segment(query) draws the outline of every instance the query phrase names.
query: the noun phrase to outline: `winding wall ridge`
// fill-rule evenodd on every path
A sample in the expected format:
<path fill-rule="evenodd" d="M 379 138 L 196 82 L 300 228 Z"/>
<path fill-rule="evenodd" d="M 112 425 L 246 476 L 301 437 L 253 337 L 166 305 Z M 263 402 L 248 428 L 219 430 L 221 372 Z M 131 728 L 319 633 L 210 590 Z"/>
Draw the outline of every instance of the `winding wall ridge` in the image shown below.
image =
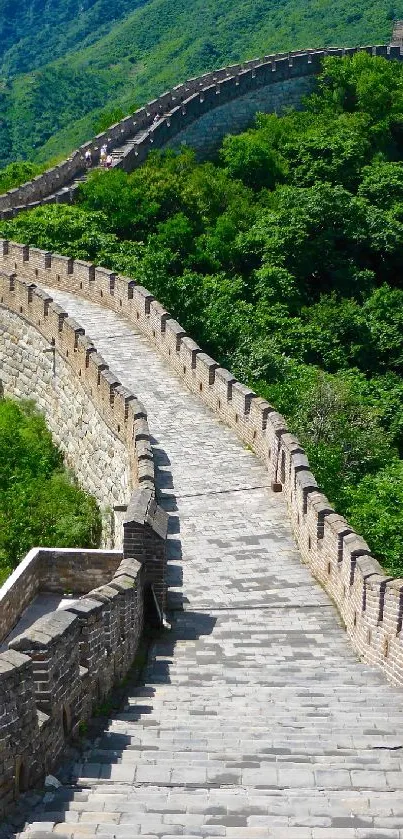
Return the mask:
<path fill-rule="evenodd" d="M 191 390 L 199 396 L 258 456 L 266 466 L 273 489 L 284 492 L 292 525 L 303 560 L 335 602 L 355 648 L 365 661 L 379 666 L 394 683 L 403 684 L 403 579 L 388 578 L 365 542 L 335 510 L 319 489 L 301 445 L 289 431 L 283 417 L 271 406 L 206 354 L 148 291 L 134 281 L 91 265 L 0 239 L 0 259 L 6 271 L 14 271 L 29 281 L 35 280 L 62 288 L 121 313 L 146 336 Z"/>
<path fill-rule="evenodd" d="M 81 146 L 69 158 L 23 185 L 0 196 L 0 217 L 8 218 L 27 208 L 32 208 L 41 204 L 72 202 L 79 186 L 73 181 L 85 172 L 85 151 L 90 148 L 95 162 L 99 160 L 101 146 L 106 142 L 110 150 L 120 150 L 114 165 L 129 172 L 141 165 L 151 149 L 162 148 L 178 134 L 202 116 L 217 107 L 247 94 L 261 87 L 288 80 L 313 76 L 320 72 L 322 59 L 327 56 L 343 57 L 360 51 L 394 60 L 402 60 L 403 56 L 400 45 L 378 45 L 360 47 L 297 51 L 288 53 L 271 55 L 219 69 L 196 78 L 190 79 L 168 91 Z M 160 119 L 154 123 L 155 115 L 160 115 Z"/>

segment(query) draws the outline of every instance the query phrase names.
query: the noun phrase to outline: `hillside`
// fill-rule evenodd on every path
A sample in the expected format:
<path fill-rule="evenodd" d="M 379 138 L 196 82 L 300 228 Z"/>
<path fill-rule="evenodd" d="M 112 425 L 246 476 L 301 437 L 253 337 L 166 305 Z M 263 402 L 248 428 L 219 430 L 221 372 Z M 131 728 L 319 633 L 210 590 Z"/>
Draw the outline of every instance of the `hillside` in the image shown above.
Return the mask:
<path fill-rule="evenodd" d="M 86 0 L 20 0 L 16 3 L 5 0 L 0 0 L 0 65 L 2 76 L 8 77 L 30 71 L 67 54 L 73 50 L 93 43 L 109 31 L 111 25 L 141 4 L 144 0 Z"/>
<path fill-rule="evenodd" d="M 306 450 L 318 484 L 333 505 L 365 539 L 390 574 L 403 575 L 403 65 L 359 53 L 352 59 L 326 59 L 317 94 L 312 95 L 304 111 L 281 116 L 260 114 L 253 129 L 225 138 L 216 162 L 196 163 L 193 152 L 151 154 L 144 165 L 129 175 L 120 170 L 95 171 L 81 189 L 79 204 L 42 206 L 0 224 L 2 236 L 101 265 L 135 279 L 159 299 L 203 349 L 282 413 Z"/>
<path fill-rule="evenodd" d="M 0 129 L 0 166 L 16 159 L 31 159 L 41 162 L 66 153 L 89 137 L 103 125 L 185 78 L 228 63 L 271 52 L 308 47 L 386 42 L 390 39 L 393 18 L 403 16 L 403 0 L 392 6 L 389 0 L 358 0 L 354 6 L 347 0 L 311 0 L 307 3 L 300 0 L 249 0 L 230 6 L 222 0 L 151 0 L 141 3 L 131 0 L 107 8 L 104 0 L 86 0 L 77 17 L 78 0 L 38 2 L 25 0 L 15 8 L 8 0 L 0 0 L 0 14 L 3 49 L 1 53 L 4 83 L 0 95 L 2 118 Z M 17 65 L 27 72 L 12 78 Z M 16 38 L 23 19 L 23 39 Z M 51 55 L 56 60 L 45 65 Z"/>

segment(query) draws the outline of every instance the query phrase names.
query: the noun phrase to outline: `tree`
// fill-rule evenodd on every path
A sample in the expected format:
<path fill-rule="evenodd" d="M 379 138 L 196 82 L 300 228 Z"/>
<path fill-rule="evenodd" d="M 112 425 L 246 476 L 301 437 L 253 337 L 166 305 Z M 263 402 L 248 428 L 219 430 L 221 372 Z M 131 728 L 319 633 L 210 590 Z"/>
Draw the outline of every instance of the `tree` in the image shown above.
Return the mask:
<path fill-rule="evenodd" d="M 230 177 L 238 178 L 246 185 L 256 190 L 266 187 L 272 189 L 280 181 L 284 180 L 285 168 L 280 156 L 276 151 L 268 146 L 258 133 L 251 131 L 238 136 L 228 136 L 224 138 L 221 154 L 221 158 Z"/>
<path fill-rule="evenodd" d="M 394 459 L 375 474 L 371 474 L 364 476 L 357 486 L 350 486 L 346 493 L 346 514 L 350 523 L 359 533 L 364 533 L 371 549 L 384 564 L 386 573 L 395 576 L 403 576 L 403 462 Z"/>
<path fill-rule="evenodd" d="M 72 475 L 63 469 L 63 460 L 60 452 L 53 444 L 42 415 L 37 412 L 32 403 L 1 399 L 0 404 L 0 578 L 4 579 L 26 552 L 36 545 L 67 547 L 98 547 L 101 534 L 101 519 L 96 501 L 84 491 L 79 489 Z"/>

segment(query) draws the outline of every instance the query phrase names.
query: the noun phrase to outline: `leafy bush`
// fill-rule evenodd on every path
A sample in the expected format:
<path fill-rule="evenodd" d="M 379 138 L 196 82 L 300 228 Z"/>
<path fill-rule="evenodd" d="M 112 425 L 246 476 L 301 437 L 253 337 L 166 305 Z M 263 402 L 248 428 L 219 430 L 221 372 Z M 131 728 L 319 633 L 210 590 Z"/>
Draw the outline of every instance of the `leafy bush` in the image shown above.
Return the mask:
<path fill-rule="evenodd" d="M 30 180 L 42 171 L 42 167 L 26 161 L 27 162 L 18 162 L 10 164 L 2 170 L 0 170 L 0 194 L 1 194 L 22 184 Z"/>
<path fill-rule="evenodd" d="M 101 533 L 101 523 L 100 514 L 95 500 L 77 486 L 73 478 L 63 467 L 63 460 L 60 452 L 53 444 L 42 415 L 37 412 L 32 403 L 0 399 L 0 579 L 5 578 L 10 571 L 33 546 L 86 547 L 98 547 Z"/>
<path fill-rule="evenodd" d="M 393 460 L 374 475 L 370 474 L 365 476 L 356 487 L 352 486 L 348 490 L 346 511 L 349 521 L 358 532 L 365 534 L 374 552 L 384 560 L 386 573 L 401 577 L 403 564 L 403 529 L 402 525 L 403 495 L 403 465 L 402 461 Z"/>

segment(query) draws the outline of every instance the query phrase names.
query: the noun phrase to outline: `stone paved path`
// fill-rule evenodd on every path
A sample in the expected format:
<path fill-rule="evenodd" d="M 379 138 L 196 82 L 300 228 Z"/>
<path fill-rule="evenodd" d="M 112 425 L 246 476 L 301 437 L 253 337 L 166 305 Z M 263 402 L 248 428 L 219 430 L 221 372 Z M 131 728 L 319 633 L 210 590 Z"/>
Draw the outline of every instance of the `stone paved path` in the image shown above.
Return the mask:
<path fill-rule="evenodd" d="M 252 454 L 179 381 L 146 341 L 119 316 L 63 293 L 50 292 L 83 325 L 116 375 L 145 402 L 155 443 L 162 502 L 171 513 L 169 549 L 170 617 L 173 626 L 152 647 L 142 686 L 132 687 L 125 707 L 111 719 L 103 736 L 95 744 L 88 761 L 70 767 L 70 781 L 54 794 L 49 792 L 26 826 L 22 836 L 97 837 L 164 839 L 209 836 L 286 839 L 403 839 L 403 693 L 387 684 L 381 674 L 357 661 L 331 603 L 301 562 L 289 528 L 281 496 L 270 493 L 265 471 Z"/>

